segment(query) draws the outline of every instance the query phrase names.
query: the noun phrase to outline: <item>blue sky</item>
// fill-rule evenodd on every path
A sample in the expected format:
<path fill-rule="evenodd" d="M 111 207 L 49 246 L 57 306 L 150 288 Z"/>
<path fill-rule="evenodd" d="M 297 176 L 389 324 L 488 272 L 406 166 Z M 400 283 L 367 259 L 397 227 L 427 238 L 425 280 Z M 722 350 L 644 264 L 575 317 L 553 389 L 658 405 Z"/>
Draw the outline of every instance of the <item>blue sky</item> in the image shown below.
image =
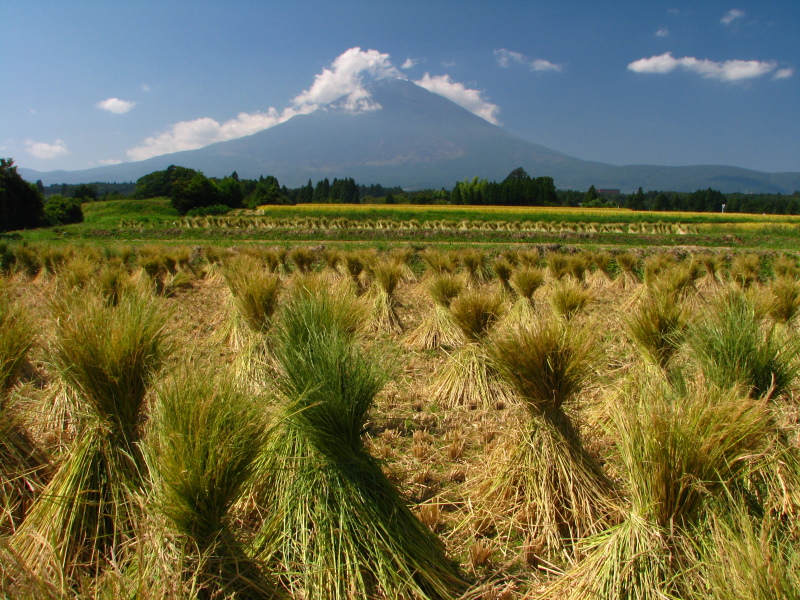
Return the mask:
<path fill-rule="evenodd" d="M 232 1 L 0 1 L 0 155 L 14 158 L 18 165 L 39 170 L 78 169 L 138 159 L 251 133 L 302 112 L 310 111 L 339 95 L 347 95 L 353 110 L 374 109 L 360 87 L 374 77 L 403 76 L 448 97 L 519 136 L 576 157 L 616 164 L 726 164 L 767 171 L 800 171 L 800 4 L 797 0 L 750 2 L 568 1 L 536 2 L 416 1 L 280 2 Z"/>

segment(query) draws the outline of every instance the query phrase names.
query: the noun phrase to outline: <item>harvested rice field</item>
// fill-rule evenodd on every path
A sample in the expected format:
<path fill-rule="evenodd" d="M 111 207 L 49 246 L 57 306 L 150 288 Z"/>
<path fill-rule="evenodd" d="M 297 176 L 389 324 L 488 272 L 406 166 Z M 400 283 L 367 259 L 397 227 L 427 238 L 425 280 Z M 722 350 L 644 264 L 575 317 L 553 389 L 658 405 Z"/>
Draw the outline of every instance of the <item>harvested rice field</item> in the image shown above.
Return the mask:
<path fill-rule="evenodd" d="M 0 257 L 0 597 L 61 598 L 511 599 L 516 598 L 792 598 L 800 596 L 800 409 L 797 398 L 800 368 L 800 269 L 797 254 L 674 248 L 589 250 L 528 244 L 502 249 L 411 247 L 346 249 L 330 245 L 91 245 L 3 243 Z"/>

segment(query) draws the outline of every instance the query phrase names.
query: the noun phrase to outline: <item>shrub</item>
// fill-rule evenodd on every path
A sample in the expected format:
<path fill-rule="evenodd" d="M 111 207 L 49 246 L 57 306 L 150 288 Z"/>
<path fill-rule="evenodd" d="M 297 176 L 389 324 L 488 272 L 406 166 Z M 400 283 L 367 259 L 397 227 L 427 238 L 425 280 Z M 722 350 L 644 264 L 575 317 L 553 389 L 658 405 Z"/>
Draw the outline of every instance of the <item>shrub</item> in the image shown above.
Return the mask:
<path fill-rule="evenodd" d="M 65 198 L 59 195 L 49 196 L 44 206 L 44 211 L 46 222 L 52 226 L 84 222 L 80 198 Z"/>
<path fill-rule="evenodd" d="M 708 382 L 722 389 L 726 389 L 739 385 L 745 386 L 752 397 L 765 397 L 780 396 L 788 392 L 800 371 L 800 343 L 794 338 L 783 339 L 774 328 L 763 331 L 752 304 L 741 292 L 731 290 L 725 294 L 702 320 L 689 328 L 688 340 L 694 357 L 701 367 Z"/>

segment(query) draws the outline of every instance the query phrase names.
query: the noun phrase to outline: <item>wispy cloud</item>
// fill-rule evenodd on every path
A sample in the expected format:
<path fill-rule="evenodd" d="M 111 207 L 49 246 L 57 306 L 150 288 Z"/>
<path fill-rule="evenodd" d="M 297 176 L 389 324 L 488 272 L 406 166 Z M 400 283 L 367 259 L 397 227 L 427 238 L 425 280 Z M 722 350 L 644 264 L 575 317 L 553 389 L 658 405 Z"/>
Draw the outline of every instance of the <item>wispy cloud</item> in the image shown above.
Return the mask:
<path fill-rule="evenodd" d="M 501 67 L 506 68 L 510 67 L 512 63 L 516 63 L 526 66 L 532 71 L 555 71 L 559 72 L 563 69 L 562 65 L 550 62 L 548 60 L 536 58 L 537 59 L 530 58 L 520 53 L 503 48 L 494 50 L 493 54 L 497 63 Z"/>
<path fill-rule="evenodd" d="M 668 29 L 664 27 L 661 28 L 660 28 L 655 32 L 655 36 L 658 37 L 666 37 L 670 35 L 670 33 Z"/>
<path fill-rule="evenodd" d="M 102 159 L 97 162 L 102 165 L 115 165 L 120 164 L 124 161 L 117 159 Z"/>
<path fill-rule="evenodd" d="M 774 80 L 780 79 L 784 79 L 790 77 L 794 74 L 794 68 L 783 68 L 776 71 L 773 77 Z"/>
<path fill-rule="evenodd" d="M 163 132 L 145 139 L 142 144 L 127 151 L 128 158 L 135 161 L 142 160 L 163 154 L 200 148 L 216 142 L 229 140 L 252 134 L 275 125 L 281 121 L 281 117 L 273 107 L 266 113 L 240 113 L 236 118 L 221 123 L 208 117 L 176 123 Z"/>
<path fill-rule="evenodd" d="M 25 143 L 25 149 L 28 154 L 37 158 L 46 160 L 58 158 L 70 154 L 63 140 L 58 139 L 52 144 L 41 142 L 36 142 L 28 139 Z"/>
<path fill-rule="evenodd" d="M 354 47 L 344 52 L 318 74 L 310 87 L 293 98 L 289 106 L 281 110 L 271 107 L 265 112 L 241 113 L 234 119 L 222 122 L 206 117 L 173 124 L 164 131 L 147 138 L 138 146 L 127 151 L 129 160 L 142 160 L 163 154 L 200 148 L 216 142 L 225 141 L 253 134 L 283 122 L 296 115 L 310 113 L 323 107 L 331 107 L 355 113 L 381 109 L 371 96 L 365 85 L 370 81 L 391 77 L 403 77 L 402 72 L 392 64 L 389 54 Z M 427 74 L 416 83 L 453 101 L 488 121 L 496 124 L 499 107 L 483 100 L 480 91 L 466 88 L 463 84 L 451 80 L 448 75 L 432 76 Z M 409 68 L 417 63 L 412 59 L 406 59 L 401 68 Z"/>
<path fill-rule="evenodd" d="M 726 25 L 729 25 L 735 21 L 744 17 L 746 12 L 738 9 L 731 9 L 721 18 L 720 22 Z"/>
<path fill-rule="evenodd" d="M 101 101 L 96 104 L 96 107 L 114 114 L 123 114 L 128 112 L 135 106 L 135 102 L 123 100 L 115 97 L 112 97 Z"/>
<path fill-rule="evenodd" d="M 479 90 L 466 88 L 463 84 L 452 80 L 449 75 L 432 76 L 426 72 L 422 79 L 413 82 L 418 85 L 450 100 L 489 122 L 495 124 L 499 124 L 498 115 L 500 110 L 498 106 L 483 99 Z"/>
<path fill-rule="evenodd" d="M 675 58 L 668 52 L 661 55 L 640 59 L 629 64 L 628 69 L 637 73 L 650 73 L 663 74 L 672 72 L 679 69 L 700 75 L 704 78 L 727 82 L 741 82 L 761 77 L 776 71 L 777 63 L 773 61 L 741 60 L 729 60 L 720 62 L 692 57 Z M 776 74 L 780 73 L 780 79 L 793 75 L 793 70 L 781 69 Z"/>
<path fill-rule="evenodd" d="M 404 70 L 410 69 L 417 65 L 419 61 L 417 59 L 407 58 L 400 68 Z"/>

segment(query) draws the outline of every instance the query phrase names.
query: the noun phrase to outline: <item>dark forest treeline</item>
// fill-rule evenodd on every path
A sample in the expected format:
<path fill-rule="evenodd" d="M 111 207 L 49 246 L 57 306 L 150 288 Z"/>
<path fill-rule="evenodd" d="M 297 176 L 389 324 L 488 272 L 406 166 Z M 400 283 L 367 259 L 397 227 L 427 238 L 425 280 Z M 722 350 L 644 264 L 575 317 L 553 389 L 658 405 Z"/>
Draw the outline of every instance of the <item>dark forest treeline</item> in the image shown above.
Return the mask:
<path fill-rule="evenodd" d="M 592 185 L 588 191 L 557 190 L 551 177 L 531 177 L 521 168 L 514 169 L 501 183 L 475 177 L 470 181 L 455 182 L 453 189 L 406 191 L 399 187 L 385 187 L 379 184 L 359 185 L 351 178 L 319 180 L 315 185 L 310 179 L 305 186 L 292 189 L 282 186 L 274 176 L 263 176 L 256 180 L 240 179 L 235 172 L 222 179 L 208 178 L 201 172 L 171 165 L 167 170 L 155 172 L 140 178 L 136 183 L 134 195 L 141 198 L 164 196 L 170 197 L 175 208 L 183 214 L 210 214 L 222 212 L 230 208 L 253 208 L 260 205 L 278 204 L 383 202 L 388 203 L 517 206 L 550 206 L 619 207 L 635 210 L 762 213 L 773 214 L 800 214 L 800 191 L 791 195 L 771 194 L 724 194 L 711 188 L 688 193 L 638 190 L 631 194 L 601 194 Z"/>
<path fill-rule="evenodd" d="M 451 190 L 404 190 L 400 187 L 386 187 L 379 184 L 357 184 L 353 178 L 325 179 L 292 189 L 280 184 L 275 176 L 262 176 L 257 179 L 240 179 L 235 171 L 225 178 L 209 178 L 199 171 L 175 165 L 143 176 L 134 183 L 53 184 L 45 188 L 40 181 L 22 184 L 11 159 L 3 159 L 4 184 L 0 186 L 0 230 L 5 230 L 51 224 L 63 224 L 82 220 L 80 206 L 82 202 L 122 198 L 131 196 L 138 198 L 169 197 L 173 207 L 184 215 L 222 214 L 237 208 L 254 208 L 260 205 L 319 203 L 381 203 L 521 206 L 543 206 L 628 208 L 633 210 L 783 214 L 800 215 L 800 190 L 790 194 L 725 194 L 710 188 L 689 193 L 639 190 L 629 195 L 607 190 L 601 193 L 592 186 L 586 192 L 574 190 L 556 190 L 552 176 L 532 177 L 521 168 L 514 169 L 502 182 L 476 178 L 455 183 Z M 36 202 L 19 199 L 26 194 L 36 196 Z"/>

